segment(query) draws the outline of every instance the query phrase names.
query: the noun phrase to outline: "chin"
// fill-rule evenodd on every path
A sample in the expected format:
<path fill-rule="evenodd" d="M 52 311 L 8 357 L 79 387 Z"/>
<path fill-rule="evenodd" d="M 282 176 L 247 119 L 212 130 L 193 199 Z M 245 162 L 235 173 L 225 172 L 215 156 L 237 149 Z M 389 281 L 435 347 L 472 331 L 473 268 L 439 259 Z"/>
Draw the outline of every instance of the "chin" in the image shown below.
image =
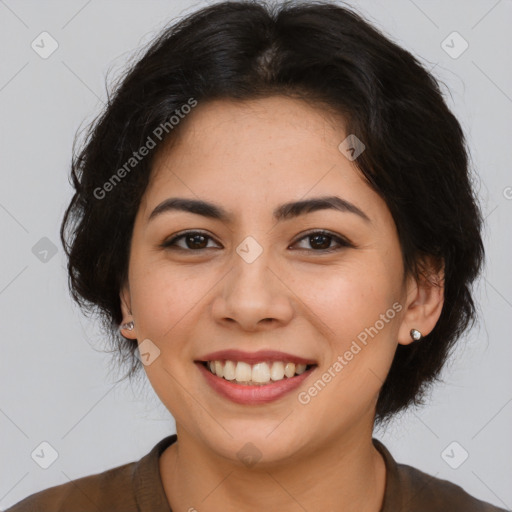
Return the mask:
<path fill-rule="evenodd" d="M 256 467 L 261 468 L 278 464 L 287 461 L 301 449 L 305 440 L 299 436 L 295 437 L 290 431 L 290 429 L 283 426 L 276 428 L 276 421 L 271 421 L 265 427 L 260 424 L 251 428 L 239 427 L 226 428 L 231 435 L 222 435 L 211 441 L 211 448 L 220 455 L 232 461 L 237 462 L 249 468 Z"/>

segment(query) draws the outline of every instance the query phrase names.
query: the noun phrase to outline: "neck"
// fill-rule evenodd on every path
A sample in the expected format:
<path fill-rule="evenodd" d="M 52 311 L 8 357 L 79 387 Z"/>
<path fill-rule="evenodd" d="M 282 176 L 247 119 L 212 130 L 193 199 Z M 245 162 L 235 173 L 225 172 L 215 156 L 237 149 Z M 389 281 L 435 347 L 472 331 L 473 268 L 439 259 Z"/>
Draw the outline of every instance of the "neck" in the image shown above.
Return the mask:
<path fill-rule="evenodd" d="M 178 441 L 165 450 L 160 459 L 160 470 L 166 496 L 173 511 L 191 511 L 212 512 L 220 510 L 227 512 L 243 510 L 248 512 L 265 510 L 270 511 L 293 510 L 338 510 L 346 512 L 379 512 L 384 498 L 386 476 L 384 459 L 372 444 L 372 430 L 366 428 L 364 437 L 358 430 L 325 441 L 314 454 L 302 459 L 265 465 L 246 468 L 215 455 L 177 425 Z"/>

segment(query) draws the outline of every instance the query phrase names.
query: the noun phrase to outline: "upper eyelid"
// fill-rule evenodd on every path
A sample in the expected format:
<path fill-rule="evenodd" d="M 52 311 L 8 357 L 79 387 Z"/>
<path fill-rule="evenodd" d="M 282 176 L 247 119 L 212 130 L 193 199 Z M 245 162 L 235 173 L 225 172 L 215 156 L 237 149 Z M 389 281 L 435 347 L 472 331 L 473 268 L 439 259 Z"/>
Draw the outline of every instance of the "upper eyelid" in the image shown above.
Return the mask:
<path fill-rule="evenodd" d="M 307 237 L 316 234 L 322 234 L 338 240 L 342 245 L 353 245 L 352 242 L 342 235 L 334 233 L 329 230 L 320 228 L 313 228 L 302 233 L 299 233 L 290 245 L 293 245 Z M 162 244 L 162 246 L 168 246 L 171 242 L 175 242 L 190 234 L 197 234 L 205 236 L 218 244 L 223 245 L 217 241 L 215 237 L 207 232 L 200 230 L 187 230 L 183 232 L 178 233 L 165 240 Z M 319 250 L 314 252 L 320 252 Z"/>

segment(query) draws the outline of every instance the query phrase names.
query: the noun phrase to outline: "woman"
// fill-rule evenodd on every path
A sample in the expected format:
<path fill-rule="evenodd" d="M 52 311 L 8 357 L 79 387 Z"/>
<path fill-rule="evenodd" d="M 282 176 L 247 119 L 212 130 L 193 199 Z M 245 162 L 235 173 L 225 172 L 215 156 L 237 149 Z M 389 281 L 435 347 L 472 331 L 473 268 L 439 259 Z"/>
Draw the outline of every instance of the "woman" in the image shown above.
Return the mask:
<path fill-rule="evenodd" d="M 351 11 L 328 2 L 269 7 L 255 2 L 226 2 L 207 7 L 163 32 L 125 77 L 73 163 L 72 176 L 76 191 L 62 224 L 62 240 L 68 255 L 71 292 L 79 304 L 99 310 L 123 361 L 128 357 L 131 378 L 143 370 L 160 399 L 175 418 L 177 434 L 164 439 L 139 461 L 36 493 L 9 509 L 13 512 L 29 510 L 187 511 L 334 510 L 368 512 L 461 510 L 466 512 L 502 510 L 474 498 L 460 487 L 395 461 L 383 444 L 372 437 L 374 424 L 382 424 L 411 405 L 419 404 L 440 371 L 452 346 L 476 317 L 471 288 L 485 258 L 481 235 L 482 218 L 470 181 L 465 140 L 458 122 L 446 106 L 436 82 L 410 54 L 394 44 Z"/>

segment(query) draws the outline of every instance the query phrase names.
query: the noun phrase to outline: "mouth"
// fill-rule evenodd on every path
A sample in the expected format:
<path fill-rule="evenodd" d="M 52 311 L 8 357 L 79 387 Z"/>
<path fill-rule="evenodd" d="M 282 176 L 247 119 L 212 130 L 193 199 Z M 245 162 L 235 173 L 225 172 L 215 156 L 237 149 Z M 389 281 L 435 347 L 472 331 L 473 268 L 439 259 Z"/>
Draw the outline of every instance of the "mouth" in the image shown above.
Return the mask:
<path fill-rule="evenodd" d="M 194 361 L 208 386 L 220 397 L 242 405 L 263 405 L 277 400 L 289 394 L 300 386 L 314 373 L 318 365 L 317 361 L 274 350 L 261 350 L 257 352 L 248 352 L 240 350 L 230 349 L 206 354 Z"/>
<path fill-rule="evenodd" d="M 261 361 L 251 365 L 245 361 L 223 360 L 213 360 L 209 361 L 194 361 L 206 369 L 210 373 L 224 380 L 236 385 L 251 386 L 264 386 L 272 383 L 294 378 L 308 372 L 317 366 L 317 364 L 312 364 L 296 363 L 289 361 Z"/>

